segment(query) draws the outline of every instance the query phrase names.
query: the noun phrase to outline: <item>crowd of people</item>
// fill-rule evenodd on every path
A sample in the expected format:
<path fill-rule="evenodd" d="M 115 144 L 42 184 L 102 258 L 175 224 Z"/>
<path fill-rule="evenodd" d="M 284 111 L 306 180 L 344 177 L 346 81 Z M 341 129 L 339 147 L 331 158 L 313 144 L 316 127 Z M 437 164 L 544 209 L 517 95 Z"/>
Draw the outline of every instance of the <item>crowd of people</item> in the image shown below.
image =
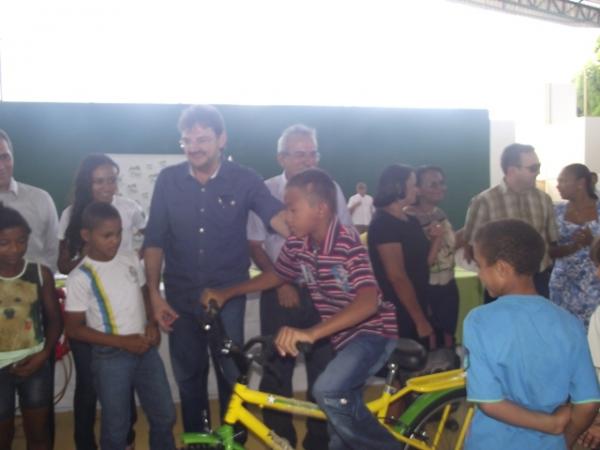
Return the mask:
<path fill-rule="evenodd" d="M 600 390 L 594 368 L 600 372 L 600 275 L 596 267 L 600 258 L 600 204 L 596 190 L 597 176 L 582 164 L 567 165 L 558 176 L 558 191 L 565 202 L 556 203 L 535 185 L 541 164 L 533 147 L 515 143 L 505 148 L 500 161 L 504 176 L 502 182 L 472 197 L 463 228 L 456 233 L 441 206 L 448 188 L 442 167 L 392 164 L 381 172 L 373 198 L 362 181 L 347 203 L 339 185 L 318 166 L 320 158 L 316 130 L 298 123 L 283 130 L 273 153 L 283 172 L 265 181 L 253 170 L 222 157 L 228 138 L 221 113 L 213 106 L 191 106 L 182 112 L 178 125 L 185 162 L 163 169 L 156 180 L 148 218 L 135 202 L 117 194 L 119 166 L 105 154 L 85 156 L 74 178 L 71 203 L 59 217 L 49 193 L 13 179 L 14 150 L 8 133 L 0 131 L 0 450 L 10 450 L 14 434 L 15 399 L 18 395 L 29 450 L 44 450 L 53 448 L 54 347 L 64 327 L 75 360 L 74 449 L 97 450 L 94 428 L 97 400 L 102 407 L 99 447 L 105 450 L 134 449 L 137 396 L 150 424 L 150 447 L 155 450 L 176 449 L 172 431 L 176 413 L 158 347 L 162 332 L 167 333 L 171 361 L 181 401 L 181 415 L 185 432 L 204 431 L 210 426 L 208 379 L 210 357 L 224 369 L 216 372 L 221 415 L 225 412 L 238 371 L 228 356 L 210 353 L 207 335 L 197 324 L 210 300 L 218 302 L 225 332 L 235 343 L 242 344 L 246 293 L 260 292 L 261 334 L 276 336 L 276 372 L 264 371 L 260 389 L 287 397 L 293 394 L 292 378 L 299 341 L 315 344 L 305 356 L 309 397 L 325 411 L 328 422 L 309 419 L 303 449 L 397 449 L 400 445 L 365 408 L 361 392 L 369 377 L 381 371 L 400 337 L 418 340 L 425 348 L 454 347 L 460 298 L 454 274 L 457 250 L 478 265 L 487 304 L 469 313 L 464 326 L 468 399 L 478 405 L 466 449 L 569 448 L 577 441 L 589 448 L 600 448 Z M 295 448 L 298 440 L 290 415 L 265 410 L 264 422 Z M 56 299 L 53 272 L 67 274 L 64 320 Z M 134 235 L 143 233 L 144 243 L 139 253 L 133 247 Z M 256 278 L 248 278 L 251 260 L 262 271 Z"/>

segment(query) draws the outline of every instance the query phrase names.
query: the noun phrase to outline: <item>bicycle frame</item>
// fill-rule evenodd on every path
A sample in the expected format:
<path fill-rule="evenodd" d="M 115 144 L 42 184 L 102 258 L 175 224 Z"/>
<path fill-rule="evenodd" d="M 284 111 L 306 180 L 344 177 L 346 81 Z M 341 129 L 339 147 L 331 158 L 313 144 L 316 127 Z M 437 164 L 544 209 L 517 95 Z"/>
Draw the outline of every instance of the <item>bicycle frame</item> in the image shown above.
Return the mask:
<path fill-rule="evenodd" d="M 434 401 L 449 391 L 465 387 L 464 371 L 459 369 L 435 374 L 412 378 L 408 380 L 405 387 L 396 392 L 392 385 L 386 384 L 381 396 L 367 404 L 368 409 L 374 413 L 382 424 L 401 442 L 420 450 L 435 450 L 440 438 L 450 411 L 450 404 L 444 410 L 431 447 L 420 440 L 404 436 L 406 425 L 411 423 L 414 418 Z M 246 384 L 236 383 L 233 392 L 224 421 L 226 425 L 221 426 L 215 433 L 184 433 L 182 440 L 184 444 L 201 444 L 210 445 L 221 444 L 227 450 L 238 450 L 244 448 L 233 441 L 232 425 L 239 422 L 270 448 L 285 450 L 291 449 L 286 440 L 278 436 L 244 406 L 244 404 L 255 405 L 261 408 L 280 411 L 302 416 L 326 420 L 326 416 L 315 403 L 275 395 L 251 389 Z M 384 422 L 389 404 L 412 392 L 422 394 L 405 412 L 400 418 L 398 424 L 390 426 Z M 473 414 L 473 407 L 470 406 L 459 434 L 459 438 L 455 447 L 456 450 L 461 448 Z"/>

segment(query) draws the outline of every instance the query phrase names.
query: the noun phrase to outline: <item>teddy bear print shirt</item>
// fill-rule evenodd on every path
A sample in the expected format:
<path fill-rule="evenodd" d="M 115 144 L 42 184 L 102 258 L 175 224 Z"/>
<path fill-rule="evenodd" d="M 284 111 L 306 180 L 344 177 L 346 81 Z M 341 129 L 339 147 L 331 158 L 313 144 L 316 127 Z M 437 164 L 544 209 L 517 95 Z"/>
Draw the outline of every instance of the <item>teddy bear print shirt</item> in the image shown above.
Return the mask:
<path fill-rule="evenodd" d="M 41 299 L 42 273 L 40 265 L 26 261 L 20 274 L 11 278 L 0 277 L 0 368 L 8 366 L 42 350 L 44 345 L 43 314 L 43 307 Z"/>

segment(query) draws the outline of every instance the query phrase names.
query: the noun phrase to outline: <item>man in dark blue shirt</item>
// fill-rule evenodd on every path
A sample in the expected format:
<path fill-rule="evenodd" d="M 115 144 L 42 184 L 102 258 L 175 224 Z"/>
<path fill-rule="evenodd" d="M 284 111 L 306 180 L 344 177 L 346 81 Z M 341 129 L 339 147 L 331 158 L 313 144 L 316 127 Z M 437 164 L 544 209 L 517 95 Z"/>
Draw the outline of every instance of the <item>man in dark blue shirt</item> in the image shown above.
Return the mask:
<path fill-rule="evenodd" d="M 266 225 L 283 235 L 289 233 L 283 217 L 282 204 L 270 194 L 261 177 L 252 170 L 226 160 L 221 155 L 227 139 L 223 118 L 216 108 L 209 106 L 192 106 L 183 111 L 178 124 L 181 135 L 180 144 L 187 158 L 186 162 L 163 169 L 156 182 L 151 204 L 148 223 L 145 231 L 144 254 L 149 291 L 155 318 L 163 330 L 170 332 L 169 341 L 171 359 L 180 394 L 185 432 L 201 431 L 208 416 L 207 380 L 209 366 L 206 334 L 199 328 L 197 319 L 203 312 L 199 300 L 203 289 L 225 287 L 247 279 L 250 262 L 246 234 L 246 227 L 249 211 L 254 211 Z M 230 302 L 222 309 L 221 316 L 226 332 L 238 344 L 243 343 L 243 323 L 246 297 L 242 296 Z M 224 377 L 217 371 L 221 412 L 224 413 L 231 391 L 231 387 L 237 376 L 237 370 L 229 358 L 223 358 Z M 159 289 L 160 277 L 164 260 L 165 300 Z"/>

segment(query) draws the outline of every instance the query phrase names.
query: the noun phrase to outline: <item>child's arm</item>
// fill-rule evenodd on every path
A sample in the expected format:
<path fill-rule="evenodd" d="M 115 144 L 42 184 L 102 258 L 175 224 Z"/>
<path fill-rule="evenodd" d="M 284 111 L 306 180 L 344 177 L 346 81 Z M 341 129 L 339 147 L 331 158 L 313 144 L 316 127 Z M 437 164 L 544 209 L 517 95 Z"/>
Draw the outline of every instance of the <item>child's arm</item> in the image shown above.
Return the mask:
<path fill-rule="evenodd" d="M 59 305 L 55 293 L 55 288 L 54 279 L 49 269 L 42 267 L 42 287 L 41 298 L 44 316 L 45 338 L 45 342 L 43 350 L 19 362 L 12 370 L 13 374 L 23 377 L 27 377 L 39 369 L 51 355 L 59 338 L 63 328 Z"/>
<path fill-rule="evenodd" d="M 332 335 L 342 330 L 350 328 L 363 321 L 377 312 L 378 306 L 378 293 L 376 287 L 364 287 L 358 289 L 354 301 L 326 321 L 320 322 L 311 328 L 305 329 L 298 329 L 287 327 L 283 327 L 279 332 L 275 341 L 275 345 L 282 356 L 288 355 L 295 356 L 299 353 L 295 345 L 299 342 L 305 342 L 312 343 Z"/>
<path fill-rule="evenodd" d="M 256 292 L 275 288 L 286 282 L 274 272 L 262 272 L 261 274 L 251 279 L 229 287 L 221 289 L 205 289 L 200 300 L 204 307 L 208 307 L 209 301 L 214 300 L 220 308 L 231 298 L 253 292 Z"/>
<path fill-rule="evenodd" d="M 568 448 L 571 449 L 575 443 L 577 439 L 592 423 L 597 414 L 600 403 L 593 402 L 591 403 L 572 404 L 571 409 L 570 419 L 566 426 L 564 433 Z"/>
<path fill-rule="evenodd" d="M 562 405 L 552 414 L 529 410 L 507 400 L 502 401 L 490 403 L 478 403 L 478 407 L 487 415 L 502 422 L 512 425 L 531 429 L 550 434 L 560 434 L 564 432 L 565 428 L 569 422 L 571 405 Z"/>
<path fill-rule="evenodd" d="M 65 314 L 65 329 L 68 337 L 70 338 L 97 345 L 109 346 L 119 348 L 135 354 L 143 354 L 153 345 L 150 340 L 146 336 L 138 334 L 124 335 L 115 335 L 103 333 L 86 326 L 85 312 L 71 312 L 67 311 Z"/>

